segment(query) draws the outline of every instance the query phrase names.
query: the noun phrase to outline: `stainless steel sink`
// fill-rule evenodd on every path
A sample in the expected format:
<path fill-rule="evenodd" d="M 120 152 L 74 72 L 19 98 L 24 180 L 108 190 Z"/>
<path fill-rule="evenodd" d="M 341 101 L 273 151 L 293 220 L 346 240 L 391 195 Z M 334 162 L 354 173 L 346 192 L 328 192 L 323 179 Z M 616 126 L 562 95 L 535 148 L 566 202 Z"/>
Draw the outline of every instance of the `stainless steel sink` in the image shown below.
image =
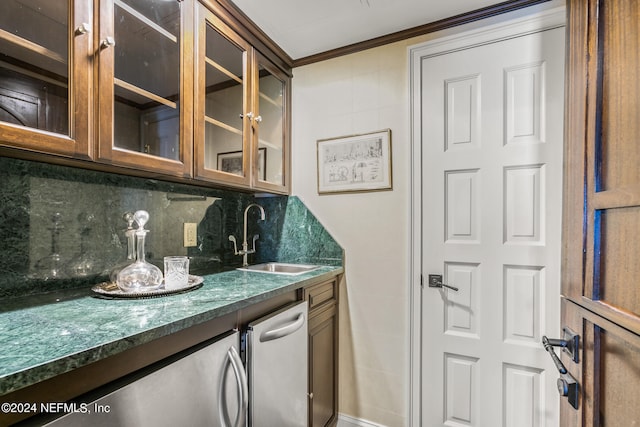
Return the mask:
<path fill-rule="evenodd" d="M 263 263 L 240 268 L 237 270 L 245 271 L 265 273 L 291 275 L 299 275 L 319 268 L 321 267 L 317 265 L 295 264 L 273 262 L 269 263 Z"/>

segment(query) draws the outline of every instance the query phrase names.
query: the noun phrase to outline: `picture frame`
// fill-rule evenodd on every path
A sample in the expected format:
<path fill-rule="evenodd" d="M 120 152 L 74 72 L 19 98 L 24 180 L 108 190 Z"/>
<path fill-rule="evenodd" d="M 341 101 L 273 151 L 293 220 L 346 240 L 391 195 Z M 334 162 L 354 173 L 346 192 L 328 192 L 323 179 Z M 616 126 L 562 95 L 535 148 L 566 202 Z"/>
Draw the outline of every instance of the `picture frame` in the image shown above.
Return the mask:
<path fill-rule="evenodd" d="M 239 175 L 243 175 L 243 151 L 235 151 L 219 153 L 217 155 L 217 169 L 224 172 Z M 258 176 L 260 176 L 262 180 L 266 180 L 266 148 L 259 148 L 258 153 Z"/>
<path fill-rule="evenodd" d="M 392 190 L 391 128 L 379 131 L 354 135 L 318 140 L 317 145 L 317 164 L 318 194 L 361 192 Z"/>

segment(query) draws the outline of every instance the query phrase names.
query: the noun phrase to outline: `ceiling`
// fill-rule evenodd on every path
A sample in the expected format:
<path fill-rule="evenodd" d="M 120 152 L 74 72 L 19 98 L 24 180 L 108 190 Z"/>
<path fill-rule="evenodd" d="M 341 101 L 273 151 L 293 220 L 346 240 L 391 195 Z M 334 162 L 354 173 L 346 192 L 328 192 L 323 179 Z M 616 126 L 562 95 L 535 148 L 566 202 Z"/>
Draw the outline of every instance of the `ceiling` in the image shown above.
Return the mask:
<path fill-rule="evenodd" d="M 306 57 L 392 33 L 416 27 L 503 2 L 492 0 L 232 0 L 235 5 L 254 22 L 294 60 Z"/>

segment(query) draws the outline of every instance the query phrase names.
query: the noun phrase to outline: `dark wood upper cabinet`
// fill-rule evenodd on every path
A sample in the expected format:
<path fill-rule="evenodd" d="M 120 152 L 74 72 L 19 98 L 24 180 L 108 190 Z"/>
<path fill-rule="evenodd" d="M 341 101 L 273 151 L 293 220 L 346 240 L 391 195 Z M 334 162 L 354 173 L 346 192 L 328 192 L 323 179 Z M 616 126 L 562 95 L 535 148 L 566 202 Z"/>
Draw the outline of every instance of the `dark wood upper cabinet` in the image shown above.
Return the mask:
<path fill-rule="evenodd" d="M 199 4 L 196 20 L 198 26 L 196 47 L 195 100 L 195 138 L 194 142 L 195 164 L 195 176 L 199 179 L 236 184 L 258 190 L 285 193 L 289 190 L 289 131 L 288 108 L 290 96 L 289 76 L 274 65 L 253 46 L 210 10 Z"/>
<path fill-rule="evenodd" d="M 91 31 L 92 9 L 90 0 L 64 1 L 36 0 L 4 0 L 0 5 L 0 145 L 34 151 L 81 158 L 93 158 L 93 148 L 90 142 L 91 82 L 90 68 L 93 46 Z"/>
<path fill-rule="evenodd" d="M 192 78 L 192 16 L 193 4 L 189 1 L 139 0 L 101 0 L 99 4 L 99 39 L 97 43 L 98 103 L 98 159 L 122 166 L 144 169 L 155 172 L 187 177 L 192 176 L 192 100 L 191 96 Z"/>
<path fill-rule="evenodd" d="M 252 33 L 252 24 L 229 12 L 229 4 L 209 0 L 7 0 L 0 2 L 0 146 L 55 155 L 35 158 L 56 162 L 58 156 L 96 161 L 77 163 L 83 167 L 106 169 L 126 174 L 162 176 L 181 181 L 218 184 L 253 191 L 289 193 L 290 69 Z"/>

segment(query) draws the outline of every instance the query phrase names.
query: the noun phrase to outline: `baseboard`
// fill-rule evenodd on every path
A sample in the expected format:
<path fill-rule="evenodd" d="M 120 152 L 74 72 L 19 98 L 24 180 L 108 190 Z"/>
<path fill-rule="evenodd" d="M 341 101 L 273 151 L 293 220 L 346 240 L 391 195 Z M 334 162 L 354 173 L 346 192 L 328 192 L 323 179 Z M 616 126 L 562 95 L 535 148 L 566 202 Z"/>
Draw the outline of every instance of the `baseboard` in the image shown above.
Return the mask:
<path fill-rule="evenodd" d="M 365 420 L 356 418 L 343 414 L 339 414 L 338 419 L 337 427 L 385 427 L 385 426 Z"/>

